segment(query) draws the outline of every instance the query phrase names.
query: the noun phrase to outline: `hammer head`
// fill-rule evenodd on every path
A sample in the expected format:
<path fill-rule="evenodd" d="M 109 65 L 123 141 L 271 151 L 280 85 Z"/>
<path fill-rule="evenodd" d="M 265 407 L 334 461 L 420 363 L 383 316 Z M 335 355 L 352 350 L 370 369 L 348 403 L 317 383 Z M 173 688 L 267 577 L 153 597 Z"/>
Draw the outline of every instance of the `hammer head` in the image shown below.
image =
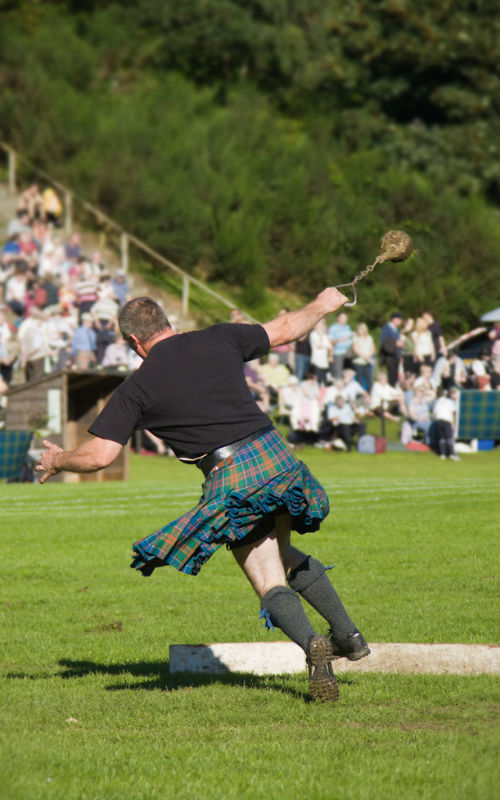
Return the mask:
<path fill-rule="evenodd" d="M 394 230 L 386 233 L 382 238 L 380 244 L 380 260 L 395 262 L 404 261 L 410 256 L 413 251 L 413 243 L 411 237 L 403 231 Z"/>

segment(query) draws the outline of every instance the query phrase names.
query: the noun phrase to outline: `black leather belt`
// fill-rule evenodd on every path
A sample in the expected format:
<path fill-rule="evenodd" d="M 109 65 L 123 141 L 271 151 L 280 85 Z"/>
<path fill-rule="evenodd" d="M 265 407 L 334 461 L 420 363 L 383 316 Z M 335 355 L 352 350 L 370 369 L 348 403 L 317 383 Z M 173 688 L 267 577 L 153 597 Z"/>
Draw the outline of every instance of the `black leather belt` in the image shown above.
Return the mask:
<path fill-rule="evenodd" d="M 202 457 L 199 461 L 195 462 L 197 467 L 202 471 L 206 478 L 213 468 L 217 466 L 223 461 L 238 452 L 242 447 L 258 438 L 272 429 L 273 425 L 271 424 L 241 439 L 222 447 L 218 448 Z"/>

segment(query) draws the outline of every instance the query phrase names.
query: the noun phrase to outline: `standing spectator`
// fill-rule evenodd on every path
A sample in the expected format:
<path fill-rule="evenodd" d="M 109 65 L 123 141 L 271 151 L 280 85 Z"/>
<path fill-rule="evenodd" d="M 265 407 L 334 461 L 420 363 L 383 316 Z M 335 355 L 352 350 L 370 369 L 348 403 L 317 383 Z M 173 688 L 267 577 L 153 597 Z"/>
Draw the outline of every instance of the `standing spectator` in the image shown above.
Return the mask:
<path fill-rule="evenodd" d="M 435 420 L 436 430 L 437 447 L 440 458 L 444 460 L 447 457 L 452 460 L 456 461 L 460 460 L 456 453 L 454 441 L 456 418 L 456 405 L 457 391 L 453 389 L 448 397 L 442 390 L 434 406 L 433 415 Z"/>
<path fill-rule="evenodd" d="M 65 257 L 68 262 L 77 262 L 81 255 L 81 241 L 79 233 L 72 233 L 69 240 L 65 246 Z"/>
<path fill-rule="evenodd" d="M 25 371 L 25 378 L 28 383 L 41 377 L 45 374 L 46 360 L 49 355 L 48 336 L 46 326 L 47 315 L 43 311 L 33 308 L 30 316 L 25 319 L 21 324 L 18 331 L 18 337 L 20 345 L 21 355 L 21 363 Z"/>
<path fill-rule="evenodd" d="M 424 316 L 417 318 L 415 322 L 415 328 L 411 335 L 414 345 L 414 356 L 415 364 L 419 367 L 423 364 L 431 366 L 436 362 L 436 355 L 434 347 L 433 337 L 429 329 L 429 324 Z"/>
<path fill-rule="evenodd" d="M 399 330 L 403 322 L 402 314 L 395 312 L 391 315 L 390 321 L 382 326 L 380 342 L 379 357 L 381 365 L 385 366 L 387 370 L 389 384 L 394 387 L 397 386 L 403 342 L 401 338 Z"/>
<path fill-rule="evenodd" d="M 119 270 L 111 279 L 111 284 L 120 308 L 130 299 L 130 290 L 126 281 L 126 274 L 123 270 Z"/>
<path fill-rule="evenodd" d="M 311 370 L 316 376 L 320 385 L 324 385 L 328 373 L 330 357 L 332 346 L 327 331 L 325 319 L 321 319 L 311 332 L 309 336 L 309 340 L 311 349 L 311 355 L 310 360 Z"/>
<path fill-rule="evenodd" d="M 75 366 L 80 369 L 88 369 L 95 366 L 96 358 L 96 334 L 92 327 L 92 316 L 89 312 L 82 314 L 80 326 L 76 330 L 73 336 L 72 343 L 72 354 L 74 358 Z"/>
<path fill-rule="evenodd" d="M 295 375 L 300 383 L 310 368 L 311 354 L 311 347 L 308 334 L 295 342 Z"/>
<path fill-rule="evenodd" d="M 373 360 L 375 353 L 375 347 L 373 339 L 369 333 L 366 323 L 362 322 L 358 324 L 352 343 L 352 348 L 354 356 L 353 360 L 353 365 L 355 369 L 357 381 L 363 388 L 366 392 L 370 393 L 372 385 L 373 364 Z"/>
<path fill-rule="evenodd" d="M 428 325 L 428 329 L 432 336 L 434 349 L 435 359 L 436 359 L 441 355 L 446 355 L 446 347 L 442 329 L 440 324 L 435 318 L 433 312 L 430 310 L 426 310 L 423 315 Z"/>
<path fill-rule="evenodd" d="M 341 378 L 343 371 L 345 362 L 351 349 L 353 338 L 353 333 L 348 323 L 348 318 L 346 312 L 341 312 L 338 316 L 336 322 L 328 329 L 328 335 L 333 347 L 333 360 L 332 373 L 334 378 Z"/>
<path fill-rule="evenodd" d="M 415 322 L 412 318 L 408 318 L 403 321 L 400 333 L 400 337 L 402 341 L 402 354 L 403 372 L 405 375 L 411 372 L 416 374 L 418 370 L 415 363 L 415 359 L 414 355 L 415 351 L 415 343 L 412 336 Z"/>
<path fill-rule="evenodd" d="M 86 271 L 83 264 L 81 264 L 82 269 L 74 285 L 74 290 L 76 294 L 76 303 L 80 316 L 89 311 L 98 299 L 97 280 L 94 276 L 86 277 Z"/>

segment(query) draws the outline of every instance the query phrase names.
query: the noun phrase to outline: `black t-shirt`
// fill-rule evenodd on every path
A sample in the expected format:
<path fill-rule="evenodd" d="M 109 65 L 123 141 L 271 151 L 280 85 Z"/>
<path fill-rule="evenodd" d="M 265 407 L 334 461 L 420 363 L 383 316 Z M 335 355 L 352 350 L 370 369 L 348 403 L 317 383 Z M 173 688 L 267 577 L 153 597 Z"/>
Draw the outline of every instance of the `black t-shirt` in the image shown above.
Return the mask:
<path fill-rule="evenodd" d="M 126 379 L 116 390 L 103 410 L 89 428 L 89 432 L 102 438 L 125 444 L 136 429 L 147 429 L 168 443 L 178 457 L 194 458 L 249 435 L 271 423 L 269 417 L 260 410 L 247 387 L 244 375 L 244 363 L 268 353 L 270 345 L 266 330 L 260 325 L 221 323 L 200 331 L 178 334 L 161 341 L 154 346 L 138 370 Z"/>

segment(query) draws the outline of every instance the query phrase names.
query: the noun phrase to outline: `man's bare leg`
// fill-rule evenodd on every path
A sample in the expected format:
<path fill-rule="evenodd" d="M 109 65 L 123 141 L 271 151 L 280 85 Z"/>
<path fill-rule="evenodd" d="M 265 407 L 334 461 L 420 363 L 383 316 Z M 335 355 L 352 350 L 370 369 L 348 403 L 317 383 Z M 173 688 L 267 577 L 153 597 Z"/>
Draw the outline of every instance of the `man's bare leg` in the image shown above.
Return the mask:
<path fill-rule="evenodd" d="M 281 549 L 287 550 L 290 532 L 289 516 L 276 518 L 275 530 L 263 539 L 253 544 L 234 549 L 233 554 L 261 600 L 261 614 L 265 619 L 268 627 L 278 627 L 305 651 L 309 670 L 309 682 L 311 694 L 314 699 L 321 702 L 327 701 L 334 702 L 338 699 L 339 692 L 331 664 L 333 655 L 331 642 L 325 637 L 315 633 L 296 592 L 287 586 L 285 568 L 282 560 Z"/>

